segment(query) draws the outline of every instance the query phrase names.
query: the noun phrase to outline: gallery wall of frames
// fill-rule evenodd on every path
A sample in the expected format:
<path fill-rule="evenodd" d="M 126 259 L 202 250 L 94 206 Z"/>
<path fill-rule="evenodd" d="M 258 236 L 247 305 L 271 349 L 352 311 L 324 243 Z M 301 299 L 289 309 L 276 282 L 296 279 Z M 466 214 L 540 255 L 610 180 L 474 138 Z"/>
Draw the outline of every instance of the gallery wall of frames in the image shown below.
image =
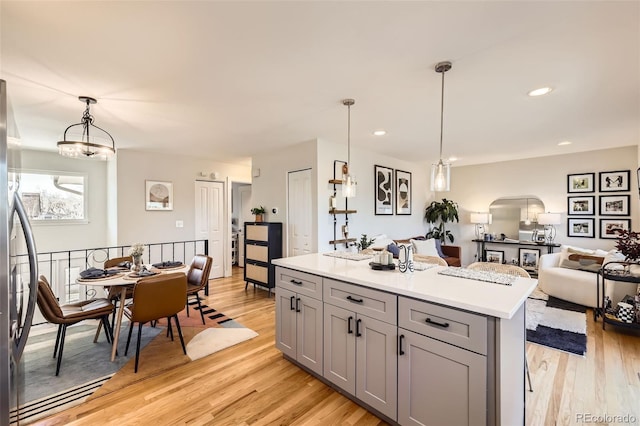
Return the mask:
<path fill-rule="evenodd" d="M 568 175 L 567 220 L 567 236 L 572 237 L 616 239 L 620 230 L 631 230 L 630 179 L 630 170 L 593 172 Z"/>

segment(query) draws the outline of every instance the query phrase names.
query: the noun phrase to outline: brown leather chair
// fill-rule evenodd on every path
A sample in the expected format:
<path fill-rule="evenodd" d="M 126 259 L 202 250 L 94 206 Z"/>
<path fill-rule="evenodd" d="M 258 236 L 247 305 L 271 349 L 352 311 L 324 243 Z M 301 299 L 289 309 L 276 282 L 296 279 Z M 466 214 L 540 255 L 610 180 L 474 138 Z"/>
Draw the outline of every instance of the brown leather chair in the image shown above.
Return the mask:
<path fill-rule="evenodd" d="M 195 295 L 203 324 L 205 324 L 205 320 L 200 299 L 198 292 L 203 289 L 207 285 L 212 264 L 212 257 L 205 255 L 197 254 L 193 259 L 187 274 L 188 287 L 187 288 L 187 301 L 186 305 L 187 309 L 187 316 L 189 316 L 189 308 L 188 297 L 190 296 Z"/>
<path fill-rule="evenodd" d="M 53 357 L 57 359 L 56 371 L 55 376 L 59 375 L 65 340 L 67 326 L 72 325 L 87 319 L 100 319 L 103 326 L 108 343 L 112 341 L 111 329 L 108 318 L 114 308 L 110 301 L 104 298 L 92 299 L 64 305 L 60 306 L 58 300 L 55 296 L 45 276 L 41 276 L 38 282 L 37 303 L 41 312 L 47 321 L 54 324 L 58 324 L 58 330 L 54 350 Z"/>
<path fill-rule="evenodd" d="M 116 266 L 124 262 L 133 262 L 132 256 L 125 256 L 121 257 L 118 257 L 105 260 L 103 267 L 105 269 L 111 268 Z M 108 292 L 107 297 L 113 304 L 117 306 L 117 304 L 120 299 L 120 288 L 116 287 L 105 287 Z M 128 286 L 126 293 L 126 299 L 131 299 L 133 296 L 133 285 L 129 288 Z M 112 315 L 111 324 L 115 326 L 115 313 L 116 313 L 115 309 Z"/>
<path fill-rule="evenodd" d="M 138 281 L 135 285 L 134 290 L 133 303 L 125 307 L 125 315 L 130 319 L 130 324 L 125 353 L 127 354 L 133 329 L 133 323 L 138 322 L 138 331 L 135 364 L 135 372 L 137 373 L 138 367 L 142 327 L 144 323 L 157 320 L 163 318 L 167 318 L 169 331 L 171 328 L 171 318 L 174 318 L 184 353 L 186 356 L 186 350 L 177 314 L 184 309 L 187 287 L 187 277 L 182 273 L 173 273 L 163 274 Z M 173 332 L 171 336 L 173 341 Z"/>

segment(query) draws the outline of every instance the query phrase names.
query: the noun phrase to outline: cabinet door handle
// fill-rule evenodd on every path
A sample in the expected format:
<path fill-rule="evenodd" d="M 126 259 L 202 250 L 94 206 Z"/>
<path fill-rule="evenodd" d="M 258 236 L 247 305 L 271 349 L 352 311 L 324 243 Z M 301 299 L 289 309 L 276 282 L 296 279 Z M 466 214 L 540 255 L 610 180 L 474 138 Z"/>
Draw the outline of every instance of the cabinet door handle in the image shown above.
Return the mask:
<path fill-rule="evenodd" d="M 426 320 L 425 321 L 430 324 L 445 328 L 448 328 L 450 324 L 448 322 L 442 323 L 437 322 L 430 319 L 431 318 L 426 318 Z"/>
<path fill-rule="evenodd" d="M 346 297 L 346 299 L 352 302 L 357 303 L 363 303 L 363 299 L 356 299 L 349 295 L 349 296 Z"/>
<path fill-rule="evenodd" d="M 361 319 L 357 319 L 356 322 L 356 337 L 360 337 L 363 335 L 360 332 L 360 324 L 362 320 Z"/>
<path fill-rule="evenodd" d="M 352 324 L 353 316 L 349 316 L 348 319 L 348 334 L 353 334 Z"/>
<path fill-rule="evenodd" d="M 300 286 L 302 285 L 302 281 L 299 281 L 292 279 L 291 278 L 290 282 L 296 285 Z"/>
<path fill-rule="evenodd" d="M 300 308 L 299 307 L 300 298 L 296 298 L 296 312 L 301 312 Z"/>
<path fill-rule="evenodd" d="M 291 296 L 290 299 L 290 308 L 291 310 L 295 310 L 294 303 L 295 296 Z"/>
<path fill-rule="evenodd" d="M 400 335 L 399 338 L 399 344 L 398 342 L 399 350 L 399 355 L 405 355 L 405 351 L 403 349 L 403 342 L 405 337 L 404 335 Z"/>

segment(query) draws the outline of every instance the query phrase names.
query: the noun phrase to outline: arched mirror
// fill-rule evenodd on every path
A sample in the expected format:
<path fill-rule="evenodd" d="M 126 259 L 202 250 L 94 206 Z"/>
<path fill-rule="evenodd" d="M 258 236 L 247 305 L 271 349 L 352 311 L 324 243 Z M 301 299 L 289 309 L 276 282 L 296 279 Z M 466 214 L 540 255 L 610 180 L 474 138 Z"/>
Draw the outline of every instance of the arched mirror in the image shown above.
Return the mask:
<path fill-rule="evenodd" d="M 491 233 L 496 234 L 497 239 L 508 239 L 522 241 L 535 241 L 538 235 L 538 231 L 543 229 L 537 222 L 537 215 L 544 212 L 545 208 L 543 203 L 539 198 L 531 196 L 500 198 L 492 202 L 489 208 L 492 218 Z"/>

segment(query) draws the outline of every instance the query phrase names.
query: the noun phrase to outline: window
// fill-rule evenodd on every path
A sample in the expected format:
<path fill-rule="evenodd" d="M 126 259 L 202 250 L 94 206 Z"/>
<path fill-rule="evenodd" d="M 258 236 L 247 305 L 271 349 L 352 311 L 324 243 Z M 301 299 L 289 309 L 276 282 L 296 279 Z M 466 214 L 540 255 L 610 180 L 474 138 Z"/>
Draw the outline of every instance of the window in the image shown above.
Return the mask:
<path fill-rule="evenodd" d="M 21 172 L 19 191 L 27 214 L 30 220 L 43 222 L 50 221 L 80 221 L 85 222 L 87 218 L 85 195 L 86 177 L 82 175 L 65 175 L 48 172 Z"/>

